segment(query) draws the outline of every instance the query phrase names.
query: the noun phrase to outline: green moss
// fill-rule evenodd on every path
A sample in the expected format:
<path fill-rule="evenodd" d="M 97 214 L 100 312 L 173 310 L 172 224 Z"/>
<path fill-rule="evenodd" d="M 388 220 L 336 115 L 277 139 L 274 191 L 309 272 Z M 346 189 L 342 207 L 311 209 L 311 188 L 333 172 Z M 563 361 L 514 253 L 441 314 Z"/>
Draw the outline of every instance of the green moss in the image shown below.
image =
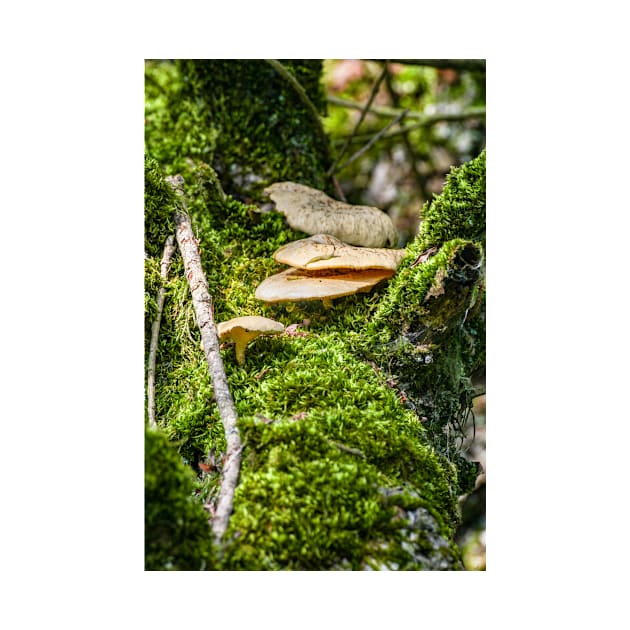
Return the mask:
<path fill-rule="evenodd" d="M 145 570 L 210 570 L 215 564 L 213 548 L 211 542 L 211 532 L 206 514 L 200 504 L 193 498 L 194 484 L 194 476 L 190 469 L 182 464 L 181 459 L 172 448 L 163 434 L 154 431 L 146 430 L 145 437 Z"/>
<path fill-rule="evenodd" d="M 156 160 L 149 155 L 145 153 L 144 162 L 145 191 L 144 196 L 145 230 L 144 239 L 145 255 L 149 258 L 161 259 L 165 242 L 168 236 L 174 233 L 174 226 L 173 215 L 176 205 L 174 193 L 164 180 L 162 171 Z"/>
<path fill-rule="evenodd" d="M 420 333 L 423 339 L 428 339 L 433 334 L 444 333 L 461 321 L 467 309 L 473 305 L 478 293 L 475 289 L 482 276 L 483 250 L 480 244 L 459 239 L 446 242 L 441 249 L 424 263 L 414 264 L 421 252 L 419 239 L 411 246 L 396 275 L 391 281 L 387 294 L 380 304 L 370 325 L 370 331 L 377 335 L 385 343 L 400 335 Z"/>
<path fill-rule="evenodd" d="M 167 60 L 145 62 L 145 148 L 165 169 L 167 175 L 172 175 L 179 172 L 188 165 L 190 160 L 197 162 L 212 163 L 215 151 L 217 132 L 215 128 L 206 124 L 204 112 L 195 99 L 186 89 L 186 83 L 175 63 Z"/>
<path fill-rule="evenodd" d="M 255 358 L 246 367 L 253 378 L 241 378 L 231 369 L 229 375 L 232 391 L 241 393 L 236 400 L 247 452 L 228 535 L 234 537 L 226 558 L 234 568 L 292 569 L 361 568 L 370 558 L 376 563 L 381 541 L 390 540 L 390 557 L 403 541 L 406 520 L 395 521 L 393 504 L 385 500 L 387 489 L 403 484 L 414 488 L 423 506 L 434 514 L 436 527 L 447 541 L 458 520 L 453 492 L 442 464 L 423 439 L 423 430 L 416 416 L 403 409 L 394 391 L 386 386 L 370 366 L 351 357 L 340 335 L 331 333 L 290 339 L 273 338 L 273 357 Z M 423 564 L 405 552 L 402 556 L 408 568 L 422 568 Z M 457 556 L 451 548 L 450 564 L 457 565 Z M 418 543 L 410 546 L 419 554 Z"/>
<path fill-rule="evenodd" d="M 485 363 L 484 258 L 485 224 L 485 151 L 478 158 L 452 171 L 442 192 L 428 208 L 419 235 L 409 247 L 406 256 L 374 314 L 363 342 L 364 352 L 392 377 L 410 407 L 422 418 L 433 445 L 448 461 L 457 463 L 459 492 L 469 491 L 474 483 L 476 468 L 460 455 L 461 441 L 472 404 L 471 374 Z M 421 263 L 420 258 L 430 246 L 438 247 L 437 252 Z"/>
<path fill-rule="evenodd" d="M 274 181 L 298 181 L 324 189 L 331 185 L 325 173 L 330 164 L 330 148 L 318 122 L 299 96 L 294 87 L 264 60 L 196 60 L 176 62 L 172 80 L 176 84 L 179 103 L 174 109 L 185 113 L 185 126 L 181 121 L 182 113 L 176 122 L 159 120 L 171 138 L 184 134 L 189 148 L 208 145 L 206 153 L 189 154 L 194 160 L 197 156 L 216 170 L 226 191 L 242 198 L 262 200 L 262 189 Z M 281 63 L 299 82 L 316 108 L 324 114 L 326 101 L 320 81 L 321 60 L 285 60 Z M 189 139 L 189 130 L 193 124 L 197 126 L 196 134 L 206 130 L 206 136 L 195 143 Z M 197 108 L 188 108 L 190 103 L 198 104 Z"/>
<path fill-rule="evenodd" d="M 464 239 L 485 242 L 486 182 L 486 152 L 484 149 L 479 156 L 457 168 L 452 168 L 448 176 L 442 193 L 423 209 L 419 234 L 415 242 L 418 252 L 434 245 L 438 247 L 453 239 Z"/>

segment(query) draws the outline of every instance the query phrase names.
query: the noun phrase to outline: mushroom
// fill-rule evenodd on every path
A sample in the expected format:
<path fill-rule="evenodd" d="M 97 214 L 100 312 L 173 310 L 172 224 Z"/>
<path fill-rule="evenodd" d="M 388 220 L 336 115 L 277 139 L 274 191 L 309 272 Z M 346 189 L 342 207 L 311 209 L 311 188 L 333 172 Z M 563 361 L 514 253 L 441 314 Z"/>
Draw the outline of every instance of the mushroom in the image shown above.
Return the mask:
<path fill-rule="evenodd" d="M 284 328 L 283 324 L 274 320 L 260 316 L 244 316 L 231 319 L 227 321 L 219 323 L 216 327 L 220 341 L 231 340 L 235 343 L 236 357 L 239 365 L 243 365 L 245 361 L 245 348 L 249 342 L 261 335 L 277 334 L 283 332 Z"/>
<path fill-rule="evenodd" d="M 361 292 L 368 292 L 381 281 L 394 276 L 394 270 L 388 269 L 378 269 L 354 270 L 337 273 L 329 272 L 325 275 L 317 275 L 298 269 L 288 269 L 264 280 L 255 291 L 256 298 L 269 303 L 321 300 L 327 309 L 331 306 L 333 298 L 341 297 Z"/>
<path fill-rule="evenodd" d="M 265 191 L 276 204 L 276 210 L 284 214 L 290 227 L 312 235 L 322 233 L 330 234 L 349 244 L 361 246 L 379 248 L 385 246 L 394 247 L 398 241 L 398 234 L 389 216 L 379 208 L 343 203 L 331 198 L 323 192 L 304 185 L 291 182 L 277 182 L 266 188 Z"/>
<path fill-rule="evenodd" d="M 286 264 L 296 268 L 307 270 L 342 269 L 352 270 L 375 269 L 388 269 L 395 271 L 406 253 L 406 249 L 396 249 L 357 247 L 347 244 L 328 234 L 318 234 L 311 237 L 292 242 L 282 247 L 274 253 L 274 258 L 277 262 Z"/>

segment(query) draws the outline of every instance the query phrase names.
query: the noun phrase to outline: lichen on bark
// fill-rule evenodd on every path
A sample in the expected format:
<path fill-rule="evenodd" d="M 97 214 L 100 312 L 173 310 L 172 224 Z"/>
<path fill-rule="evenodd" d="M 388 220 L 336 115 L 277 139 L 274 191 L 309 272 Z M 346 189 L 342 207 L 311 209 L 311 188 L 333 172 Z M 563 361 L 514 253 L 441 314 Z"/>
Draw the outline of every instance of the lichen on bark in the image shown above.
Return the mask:
<path fill-rule="evenodd" d="M 301 324 L 298 334 L 261 338 L 251 344 L 244 367 L 238 364 L 231 346 L 222 351 L 244 444 L 241 476 L 223 546 L 206 568 L 253 570 L 409 569 L 454 570 L 463 568 L 453 537 L 459 518 L 456 496 L 469 485 L 470 472 L 449 440 L 470 399 L 469 378 L 483 354 L 483 210 L 485 206 L 485 160 L 453 172 L 442 196 L 426 210 L 423 230 L 409 248 L 399 274 L 373 292 L 340 299 L 327 311 L 317 303 L 269 306 L 255 299 L 254 290 L 263 279 L 279 270 L 272 253 L 281 246 L 304 235 L 291 230 L 277 212 L 261 213 L 249 203 L 265 185 L 288 178 L 329 191 L 325 173 L 330 159 L 311 118 L 288 87 L 261 62 L 211 62 L 147 63 L 146 222 L 148 303 L 159 282 L 153 271 L 172 223 L 172 201 L 159 176 L 179 172 L 185 179 L 189 212 L 199 245 L 217 322 L 244 315 L 264 315 L 288 325 Z M 156 415 L 160 431 L 178 451 L 181 462 L 166 461 L 160 474 L 166 477 L 185 466 L 197 472 L 195 491 L 181 487 L 187 501 L 210 502 L 216 494 L 225 444 L 180 258 L 175 257 L 169 277 L 156 365 Z M 319 108 L 316 62 L 286 62 Z M 157 491 L 147 495 L 147 529 L 158 527 L 152 519 L 161 501 L 180 505 Z M 147 550 L 147 565 L 156 568 L 165 558 L 157 545 Z M 426 263 L 412 264 L 429 243 L 440 249 Z M 475 209 L 469 226 L 465 207 L 467 194 Z M 171 568 L 178 567 L 177 552 L 169 548 Z M 442 220 L 446 227 L 431 232 L 430 224 Z M 179 529 L 168 544 L 183 540 Z M 233 145 L 247 136 L 246 147 Z M 461 190 L 451 204 L 448 195 Z"/>

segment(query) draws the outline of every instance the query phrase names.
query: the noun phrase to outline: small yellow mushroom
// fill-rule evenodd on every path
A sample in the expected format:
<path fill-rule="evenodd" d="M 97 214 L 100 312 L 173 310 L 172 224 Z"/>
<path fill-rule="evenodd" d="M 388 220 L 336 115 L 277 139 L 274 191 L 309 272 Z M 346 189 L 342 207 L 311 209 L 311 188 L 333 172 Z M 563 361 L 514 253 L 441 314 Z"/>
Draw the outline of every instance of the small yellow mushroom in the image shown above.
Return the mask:
<path fill-rule="evenodd" d="M 235 344 L 236 357 L 239 365 L 245 364 L 245 349 L 249 342 L 261 335 L 269 335 L 278 334 L 284 331 L 284 324 L 265 317 L 257 316 L 244 316 L 231 319 L 227 321 L 219 323 L 217 327 L 218 336 L 221 341 L 232 340 Z"/>

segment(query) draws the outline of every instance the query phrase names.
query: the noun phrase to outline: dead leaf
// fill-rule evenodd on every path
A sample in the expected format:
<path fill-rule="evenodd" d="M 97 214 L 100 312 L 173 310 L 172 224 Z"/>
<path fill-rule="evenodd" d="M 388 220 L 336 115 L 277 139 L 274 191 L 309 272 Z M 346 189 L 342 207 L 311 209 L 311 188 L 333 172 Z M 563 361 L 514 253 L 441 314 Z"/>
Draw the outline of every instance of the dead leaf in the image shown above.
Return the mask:
<path fill-rule="evenodd" d="M 430 256 L 434 254 L 438 249 L 435 245 L 422 252 L 410 266 L 413 267 L 421 263 L 426 262 Z"/>
<path fill-rule="evenodd" d="M 304 337 L 308 336 L 308 333 L 304 331 L 299 331 L 298 329 L 302 324 L 295 323 L 290 325 L 285 328 L 285 334 L 291 337 Z"/>
<path fill-rule="evenodd" d="M 270 369 L 269 367 L 265 367 L 262 371 L 255 375 L 254 374 L 254 378 L 257 380 L 260 380 Z"/>

